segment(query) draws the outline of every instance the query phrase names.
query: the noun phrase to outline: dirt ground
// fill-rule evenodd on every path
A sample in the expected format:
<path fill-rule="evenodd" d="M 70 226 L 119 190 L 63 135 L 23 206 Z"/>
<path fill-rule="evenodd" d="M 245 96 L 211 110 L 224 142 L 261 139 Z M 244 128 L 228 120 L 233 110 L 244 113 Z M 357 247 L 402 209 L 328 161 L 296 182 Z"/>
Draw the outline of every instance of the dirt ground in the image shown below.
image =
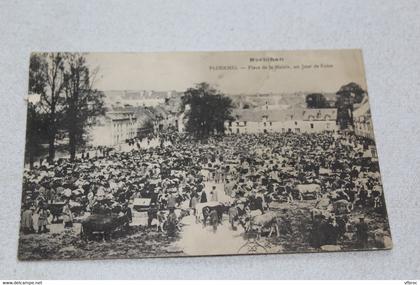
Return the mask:
<path fill-rule="evenodd" d="M 184 254 L 181 250 L 173 246 L 177 238 L 169 238 L 164 234 L 139 226 L 131 226 L 129 232 L 125 234 L 114 234 L 110 241 L 84 241 L 80 239 L 80 232 L 73 230 L 65 232 L 49 234 L 50 233 L 22 235 L 19 241 L 19 260 L 65 259 L 94 259 L 117 258 L 133 258 L 165 256 L 170 256 L 174 255 L 179 256 Z"/>

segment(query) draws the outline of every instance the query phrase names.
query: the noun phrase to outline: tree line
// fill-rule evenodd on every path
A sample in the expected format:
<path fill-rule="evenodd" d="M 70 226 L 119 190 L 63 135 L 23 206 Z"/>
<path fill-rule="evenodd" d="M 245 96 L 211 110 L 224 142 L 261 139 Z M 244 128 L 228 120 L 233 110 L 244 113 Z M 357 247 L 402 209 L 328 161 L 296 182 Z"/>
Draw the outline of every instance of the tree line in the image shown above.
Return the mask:
<path fill-rule="evenodd" d="M 85 53 L 33 53 L 30 58 L 29 71 L 29 96 L 39 96 L 38 102 L 28 102 L 26 141 L 26 157 L 32 167 L 36 157 L 42 154 L 44 144 L 48 144 L 48 152 L 47 159 L 49 163 L 53 163 L 56 151 L 58 136 L 68 138 L 67 150 L 72 161 L 75 159 L 77 148 L 85 144 L 87 136 L 86 128 L 94 123 L 96 117 L 105 113 L 103 98 L 104 94 L 93 87 L 98 70 L 91 70 L 86 61 Z"/>
<path fill-rule="evenodd" d="M 338 100 L 334 103 L 329 102 L 325 96 L 321 93 L 313 93 L 307 94 L 305 99 L 307 108 L 333 108 L 337 107 L 341 104 L 340 100 L 342 96 L 343 97 L 351 96 L 354 104 L 362 103 L 363 98 L 366 93 L 366 91 L 361 88 L 358 84 L 352 82 L 345 85 L 341 86 L 339 90 L 336 93 Z"/>
<path fill-rule="evenodd" d="M 347 129 L 354 126 L 353 114 L 354 104 L 360 104 L 367 92 L 361 88 L 358 84 L 352 82 L 347 84 L 340 87 L 340 88 L 336 93 L 336 100 L 333 104 L 327 100 L 323 94 L 319 93 L 311 93 L 306 95 L 306 102 L 307 108 L 337 108 L 337 115 L 336 122 L 342 130 Z"/>
<path fill-rule="evenodd" d="M 231 116 L 234 105 L 230 97 L 226 96 L 206 82 L 202 82 L 193 87 L 186 90 L 182 99 L 182 108 L 186 115 L 186 131 L 198 138 L 205 138 L 213 134 L 223 134 L 225 130 L 224 123 L 235 119 Z M 357 104 L 361 103 L 366 93 L 358 84 L 351 82 L 341 87 L 336 93 L 336 102 L 329 102 L 323 94 L 319 93 L 311 93 L 306 95 L 306 104 L 307 108 L 337 108 L 337 124 L 339 124 L 341 129 L 346 129 L 350 126 L 353 126 L 353 104 Z M 249 104 L 245 104 L 243 108 L 246 109 L 250 108 Z"/>

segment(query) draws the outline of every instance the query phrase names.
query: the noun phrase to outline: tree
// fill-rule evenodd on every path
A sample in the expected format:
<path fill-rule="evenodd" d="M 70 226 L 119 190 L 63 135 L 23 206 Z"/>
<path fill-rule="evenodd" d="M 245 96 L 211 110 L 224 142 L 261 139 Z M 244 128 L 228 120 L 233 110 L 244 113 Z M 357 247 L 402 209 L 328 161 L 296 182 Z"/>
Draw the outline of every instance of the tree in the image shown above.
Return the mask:
<path fill-rule="evenodd" d="M 354 105 L 355 104 L 361 103 L 366 93 L 358 84 L 352 82 L 342 86 L 337 92 L 336 95 L 337 99 L 336 103 L 337 111 L 337 117 L 336 121 L 339 125 L 342 130 L 350 128 L 348 126 L 354 127 L 353 113 Z"/>
<path fill-rule="evenodd" d="M 104 93 L 92 88 L 95 79 L 91 77 L 90 71 L 86 63 L 86 60 L 83 54 L 67 54 L 66 59 L 65 83 L 64 87 L 65 99 L 65 109 L 63 123 L 64 129 L 68 132 L 69 140 L 69 146 L 70 160 L 73 161 L 75 159 L 77 147 L 86 143 L 86 131 L 87 127 L 93 125 L 96 117 L 105 113 L 104 102 L 103 103 Z M 94 71 L 94 77 L 97 71 Z"/>
<path fill-rule="evenodd" d="M 30 100 L 28 100 L 26 129 L 25 160 L 29 161 L 30 169 L 33 168 L 35 157 L 41 153 L 42 148 L 41 144 L 45 133 L 45 118 L 37 109 L 37 103 Z M 29 76 L 29 81 L 28 92 L 30 96 L 39 96 L 46 89 L 46 84 L 42 70 L 41 65 L 44 64 L 41 57 L 34 55 L 30 57 Z"/>
<path fill-rule="evenodd" d="M 341 130 L 348 129 L 349 127 L 354 125 L 353 116 L 353 99 L 350 94 L 345 92 L 346 93 L 337 93 L 337 99 L 336 103 L 337 111 L 337 117 L 336 122 L 340 127 Z"/>
<path fill-rule="evenodd" d="M 351 126 L 353 127 L 354 125 L 353 115 L 354 103 L 360 103 L 363 99 L 365 92 L 357 83 L 351 82 L 351 83 L 344 85 L 337 91 L 336 95 L 337 99 L 336 101 L 337 113 L 337 117 L 336 121 L 342 130 L 347 129 Z"/>
<path fill-rule="evenodd" d="M 354 104 L 358 104 L 361 103 L 366 93 L 357 83 L 352 82 L 342 86 L 337 93 L 341 94 L 348 93 L 352 95 Z"/>
<path fill-rule="evenodd" d="M 148 134 L 153 133 L 154 129 L 154 127 L 153 120 L 149 118 L 144 124 L 143 127 L 145 129 L 148 131 Z"/>
<path fill-rule="evenodd" d="M 207 83 L 203 82 L 198 84 L 194 87 L 188 89 L 182 99 L 182 105 L 185 110 L 187 105 L 189 107 L 186 112 L 186 117 L 187 121 L 186 126 L 186 131 L 191 133 L 195 136 L 201 138 L 206 137 L 215 132 L 220 133 L 224 133 L 224 123 L 228 120 L 233 120 L 231 113 L 233 106 L 232 100 L 212 87 Z"/>
<path fill-rule="evenodd" d="M 306 96 L 306 100 L 307 108 L 329 108 L 330 106 L 324 95 L 319 93 L 311 93 Z"/>
<path fill-rule="evenodd" d="M 36 108 L 36 104 L 28 102 L 27 114 L 26 135 L 26 140 L 25 155 L 28 162 L 29 160 L 30 169 L 32 169 L 35 161 L 35 157 L 41 154 L 42 148 L 42 143 L 45 138 L 46 129 L 45 126 L 45 118 L 43 114 L 38 112 Z"/>
<path fill-rule="evenodd" d="M 52 163 L 55 156 L 55 142 L 59 123 L 62 109 L 62 93 L 64 86 L 64 58 L 62 53 L 43 53 L 39 54 L 35 53 L 31 55 L 30 61 L 29 84 L 29 92 L 36 93 L 40 95 L 39 107 L 44 115 L 46 130 L 45 130 L 48 142 L 48 161 Z M 32 110 L 28 113 L 28 117 L 33 115 Z"/>
<path fill-rule="evenodd" d="M 149 118 L 145 120 L 142 126 L 143 127 L 139 129 L 141 137 L 142 138 L 147 137 L 152 134 L 154 133 L 154 124 L 152 119 L 150 118 Z"/>

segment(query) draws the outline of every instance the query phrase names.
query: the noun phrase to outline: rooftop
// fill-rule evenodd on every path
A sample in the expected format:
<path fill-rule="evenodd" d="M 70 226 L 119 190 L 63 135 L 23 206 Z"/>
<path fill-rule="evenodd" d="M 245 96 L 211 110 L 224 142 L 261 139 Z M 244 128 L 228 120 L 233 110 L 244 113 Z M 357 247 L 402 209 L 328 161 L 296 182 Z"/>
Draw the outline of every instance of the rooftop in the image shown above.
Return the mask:
<path fill-rule="evenodd" d="M 234 110 L 232 115 L 239 121 L 258 122 L 262 121 L 263 117 L 266 116 L 268 117 L 268 121 L 272 121 L 274 122 L 278 121 L 301 120 L 311 120 L 315 121 L 320 120 L 335 120 L 338 111 L 335 108 L 321 109 L 295 108 L 294 109 L 280 110 L 269 110 L 247 109 L 238 109 Z"/>

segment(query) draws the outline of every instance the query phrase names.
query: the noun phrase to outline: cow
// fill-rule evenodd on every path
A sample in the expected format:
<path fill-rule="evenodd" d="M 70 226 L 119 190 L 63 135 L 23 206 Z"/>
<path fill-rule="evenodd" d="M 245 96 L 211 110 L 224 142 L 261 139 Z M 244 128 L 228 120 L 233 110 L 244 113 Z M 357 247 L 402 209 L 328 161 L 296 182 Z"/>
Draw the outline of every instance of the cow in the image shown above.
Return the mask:
<path fill-rule="evenodd" d="M 164 211 L 160 211 L 157 213 L 156 230 L 158 231 L 165 232 L 167 231 L 168 221 L 168 213 Z M 178 221 L 180 221 L 186 216 L 190 215 L 188 210 L 182 209 L 178 210 L 177 208 L 175 211 Z M 178 222 L 176 225 L 176 229 L 177 231 L 181 231 L 180 225 Z"/>
<path fill-rule="evenodd" d="M 236 231 L 237 229 L 235 225 L 235 223 L 239 221 L 240 224 L 241 220 L 241 217 L 246 216 L 248 212 L 250 212 L 249 208 L 245 207 L 243 203 L 236 203 L 232 205 L 231 206 L 228 211 L 229 217 L 229 222 L 231 226 L 232 230 Z"/>
<path fill-rule="evenodd" d="M 202 209 L 203 221 L 203 225 L 205 228 L 208 217 L 209 219 L 210 213 L 214 210 L 216 210 L 218 218 L 218 223 L 222 223 L 223 214 L 228 212 L 228 207 L 223 204 L 220 203 L 220 204 L 213 206 L 204 206 Z"/>
<path fill-rule="evenodd" d="M 185 217 L 190 215 L 190 211 L 187 209 L 180 209 L 179 213 L 178 214 L 176 210 L 175 212 L 177 213 L 178 218 L 180 221 Z"/>
<path fill-rule="evenodd" d="M 345 215 L 349 213 L 350 213 L 353 208 L 353 207 L 352 203 L 348 201 L 343 199 L 341 200 L 333 201 L 327 197 L 322 197 L 316 204 L 314 208 L 311 209 L 311 214 L 312 220 L 313 220 L 315 216 L 323 216 L 328 218 L 329 216 L 334 215 Z"/>
<path fill-rule="evenodd" d="M 211 208 L 223 205 L 221 202 L 213 201 L 209 201 L 211 202 L 199 203 L 196 206 L 197 219 L 200 223 L 201 221 L 202 220 L 207 220 L 208 216 L 208 215 L 211 211 Z M 203 209 L 206 208 L 205 210 Z"/>
<path fill-rule="evenodd" d="M 262 214 L 263 212 L 264 214 L 263 199 L 262 197 L 251 197 L 253 196 L 249 197 L 248 198 L 245 204 L 245 207 L 247 207 L 252 211 L 256 210 L 260 210 Z"/>
<path fill-rule="evenodd" d="M 252 231 L 256 231 L 257 233 L 257 238 L 261 237 L 262 230 L 265 229 L 271 229 L 268 235 L 270 238 L 275 230 L 276 232 L 277 237 L 279 237 L 278 218 L 276 213 L 271 211 L 269 211 L 265 213 L 260 215 L 253 216 L 249 216 L 244 219 L 241 220 L 241 224 L 246 232 Z"/>
<path fill-rule="evenodd" d="M 81 226 L 81 238 L 86 241 L 91 240 L 94 234 L 101 234 L 104 240 L 109 240 L 110 236 L 116 229 L 120 228 L 124 230 L 128 230 L 130 219 L 129 214 L 117 215 L 119 214 L 93 214 L 83 219 Z"/>
<path fill-rule="evenodd" d="M 307 199 L 319 199 L 321 196 L 321 186 L 317 184 L 300 184 L 296 186 L 296 190 L 298 193 L 299 198 L 301 201 L 306 198 Z"/>

